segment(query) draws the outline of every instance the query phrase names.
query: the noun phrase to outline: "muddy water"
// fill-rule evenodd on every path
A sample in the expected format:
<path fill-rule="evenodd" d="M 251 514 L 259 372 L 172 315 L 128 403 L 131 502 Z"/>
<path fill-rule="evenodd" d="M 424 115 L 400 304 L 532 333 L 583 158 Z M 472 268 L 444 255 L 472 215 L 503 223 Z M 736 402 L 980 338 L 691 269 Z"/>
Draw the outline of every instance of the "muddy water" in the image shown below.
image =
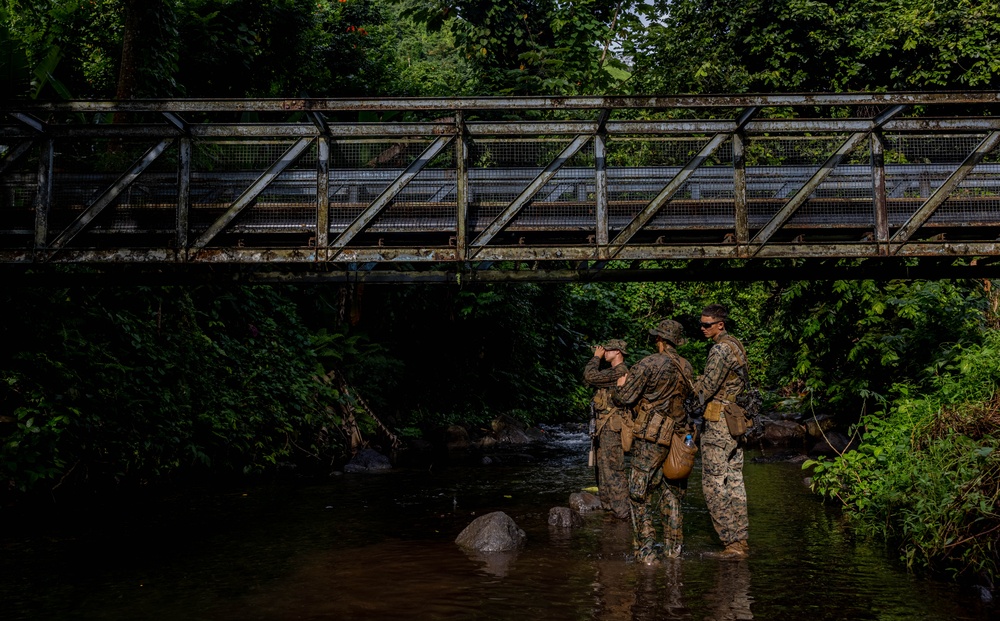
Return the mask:
<path fill-rule="evenodd" d="M 500 464 L 402 469 L 380 475 L 342 475 L 322 485 L 281 485 L 223 493 L 204 490 L 198 495 L 60 514 L 52 512 L 37 520 L 2 512 L 0 619 L 307 620 L 333 619 L 528 620 L 646 619 L 887 620 L 989 619 L 1000 613 L 964 588 L 907 574 L 893 556 L 876 545 L 853 541 L 837 512 L 817 502 L 804 486 L 798 465 L 748 463 L 745 470 L 749 500 L 752 558 L 739 563 L 702 559 L 701 552 L 718 549 L 701 495 L 697 467 L 686 500 L 684 558 L 651 569 L 628 562 L 628 526 L 600 515 L 587 515 L 585 527 L 571 532 L 551 530 L 546 523 L 549 507 L 566 504 L 569 493 L 593 484 L 583 436 L 553 432 L 554 442 L 500 455 Z M 452 540 L 476 515 L 504 510 L 528 533 L 528 544 L 518 555 L 480 558 L 461 551 Z"/>

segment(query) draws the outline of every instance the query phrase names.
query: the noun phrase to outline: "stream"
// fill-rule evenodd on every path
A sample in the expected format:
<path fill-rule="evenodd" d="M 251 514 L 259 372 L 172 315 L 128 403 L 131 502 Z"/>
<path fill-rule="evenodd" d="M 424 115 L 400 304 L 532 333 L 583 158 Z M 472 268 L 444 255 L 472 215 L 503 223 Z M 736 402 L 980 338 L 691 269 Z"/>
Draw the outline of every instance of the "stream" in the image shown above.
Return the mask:
<path fill-rule="evenodd" d="M 683 558 L 650 568 L 627 561 L 631 541 L 628 525 L 598 513 L 585 515 L 585 526 L 572 531 L 551 529 L 546 522 L 550 507 L 567 505 L 569 494 L 595 484 L 586 462 L 587 436 L 551 428 L 549 441 L 498 452 L 495 464 L 463 463 L 397 469 L 383 474 L 342 474 L 321 483 L 290 481 L 236 490 L 197 488 L 166 497 L 96 502 L 88 509 L 54 506 L 33 514 L 10 508 L 0 510 L 0 571 L 0 619 L 204 620 L 209 621 L 395 619 L 462 620 L 650 620 L 670 619 L 855 620 L 990 619 L 1000 615 L 996 604 L 983 603 L 975 590 L 908 573 L 895 554 L 874 543 L 854 540 L 837 509 L 823 504 L 805 486 L 799 464 L 753 462 L 761 451 L 748 451 L 745 477 L 749 503 L 751 557 L 744 562 L 703 559 L 700 553 L 719 549 L 700 490 L 700 464 L 696 464 L 685 500 L 685 546 Z M 510 515 L 527 534 L 527 545 L 518 555 L 475 557 L 456 546 L 453 539 L 476 517 L 498 509 Z"/>

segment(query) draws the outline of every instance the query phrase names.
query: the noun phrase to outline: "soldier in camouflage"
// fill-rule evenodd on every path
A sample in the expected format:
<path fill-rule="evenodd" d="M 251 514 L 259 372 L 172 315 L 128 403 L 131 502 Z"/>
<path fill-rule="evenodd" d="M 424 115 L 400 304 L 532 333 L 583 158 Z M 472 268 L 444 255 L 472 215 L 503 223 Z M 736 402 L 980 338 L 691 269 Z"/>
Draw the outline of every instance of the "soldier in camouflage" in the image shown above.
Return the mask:
<path fill-rule="evenodd" d="M 707 357 L 705 372 L 695 382 L 695 392 L 700 403 L 705 406 L 704 418 L 705 426 L 701 441 L 703 474 L 702 479 L 704 496 L 715 529 L 725 547 L 723 551 L 710 555 L 722 558 L 742 559 L 749 555 L 747 501 L 742 470 L 744 460 L 743 451 L 729 430 L 725 417 L 731 415 L 728 411 L 740 393 L 747 389 L 745 376 L 738 371 L 747 365 L 746 351 L 741 342 L 726 332 L 727 309 L 723 305 L 711 304 L 703 310 L 700 326 L 705 337 L 715 341 Z"/>
<path fill-rule="evenodd" d="M 683 342 L 683 328 L 677 321 L 665 320 L 649 333 L 656 338 L 657 353 L 648 356 L 632 367 L 627 375 L 619 379 L 614 395 L 615 402 L 635 409 L 629 490 L 633 527 L 633 542 L 636 560 L 649 565 L 658 561 L 658 539 L 655 525 L 658 520 L 663 527 L 662 554 L 669 558 L 679 557 L 683 544 L 681 501 L 686 489 L 686 480 L 676 481 L 664 479 L 662 465 L 667 456 L 673 433 L 688 433 L 683 401 L 690 392 L 692 371 L 690 363 L 676 353 L 675 346 Z"/>
<path fill-rule="evenodd" d="M 631 414 L 612 403 L 612 392 L 618 379 L 626 374 L 628 369 L 624 362 L 624 355 L 627 351 L 626 341 L 619 339 L 611 339 L 606 344 L 597 346 L 591 359 L 585 367 L 583 378 L 586 383 L 597 388 L 593 401 L 596 419 L 594 438 L 599 495 L 603 509 L 611 512 L 619 519 L 627 519 L 630 514 L 625 466 L 625 450 L 631 443 Z M 601 361 L 607 361 L 610 366 L 601 368 Z"/>

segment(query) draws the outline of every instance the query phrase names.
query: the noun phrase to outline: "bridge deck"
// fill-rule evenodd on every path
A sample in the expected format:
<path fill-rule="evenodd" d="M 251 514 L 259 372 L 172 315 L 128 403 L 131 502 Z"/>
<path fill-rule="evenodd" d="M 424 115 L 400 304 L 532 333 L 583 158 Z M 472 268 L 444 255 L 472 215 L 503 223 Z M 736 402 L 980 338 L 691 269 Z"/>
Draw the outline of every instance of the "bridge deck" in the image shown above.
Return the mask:
<path fill-rule="evenodd" d="M 483 265 L 531 261 L 604 266 L 608 260 L 842 257 L 958 257 L 988 259 L 1000 255 L 1000 125 L 996 93 L 927 93 L 875 95 L 792 95 L 680 98 L 212 101 L 4 103 L 0 110 L 0 266 L 74 263 L 209 264 L 296 264 L 336 270 Z M 361 124 L 355 119 L 389 112 L 398 120 Z"/>

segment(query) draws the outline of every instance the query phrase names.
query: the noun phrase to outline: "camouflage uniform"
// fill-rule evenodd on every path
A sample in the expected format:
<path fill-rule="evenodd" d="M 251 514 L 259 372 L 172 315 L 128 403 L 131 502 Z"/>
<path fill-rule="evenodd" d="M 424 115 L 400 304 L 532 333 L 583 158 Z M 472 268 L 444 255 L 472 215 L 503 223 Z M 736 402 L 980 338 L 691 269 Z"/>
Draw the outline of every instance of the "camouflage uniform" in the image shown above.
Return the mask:
<path fill-rule="evenodd" d="M 743 451 L 729 431 L 726 421 L 726 402 L 730 402 L 747 387 L 735 370 L 747 363 L 741 342 L 723 331 L 714 338 L 715 342 L 709 353 L 704 374 L 695 382 L 695 391 L 700 403 L 706 404 L 704 432 L 701 439 L 703 472 L 702 479 L 704 497 L 715 529 L 724 545 L 747 541 L 748 535 L 747 500 L 742 470 L 744 461 Z"/>
<path fill-rule="evenodd" d="M 612 401 L 612 391 L 618 378 L 626 374 L 629 370 L 624 363 L 610 368 L 600 369 L 601 357 L 595 355 L 587 364 L 584 371 L 584 381 L 598 389 L 594 397 L 595 410 L 597 419 L 595 457 L 597 469 L 599 495 L 603 509 L 613 512 L 618 519 L 628 519 L 629 513 L 627 483 L 625 471 L 625 458 L 621 434 L 623 429 L 631 419 L 630 414 L 615 405 Z"/>
<path fill-rule="evenodd" d="M 669 343 L 665 343 L 664 351 L 648 356 L 632 367 L 625 385 L 615 388 L 615 401 L 623 405 L 635 406 L 637 413 L 634 430 L 631 467 L 629 478 L 629 499 L 631 503 L 636 560 L 647 563 L 656 559 L 657 536 L 655 521 L 659 516 L 663 531 L 664 554 L 669 557 L 679 556 L 683 540 L 681 503 L 686 487 L 686 481 L 668 481 L 662 475 L 662 465 L 669 451 L 669 440 L 672 433 L 686 433 L 685 416 L 681 402 L 690 392 L 691 365 Z M 659 431 L 649 429 L 654 419 L 652 415 L 643 422 L 644 412 L 661 412 L 665 415 Z M 681 325 L 669 321 L 679 330 Z"/>

